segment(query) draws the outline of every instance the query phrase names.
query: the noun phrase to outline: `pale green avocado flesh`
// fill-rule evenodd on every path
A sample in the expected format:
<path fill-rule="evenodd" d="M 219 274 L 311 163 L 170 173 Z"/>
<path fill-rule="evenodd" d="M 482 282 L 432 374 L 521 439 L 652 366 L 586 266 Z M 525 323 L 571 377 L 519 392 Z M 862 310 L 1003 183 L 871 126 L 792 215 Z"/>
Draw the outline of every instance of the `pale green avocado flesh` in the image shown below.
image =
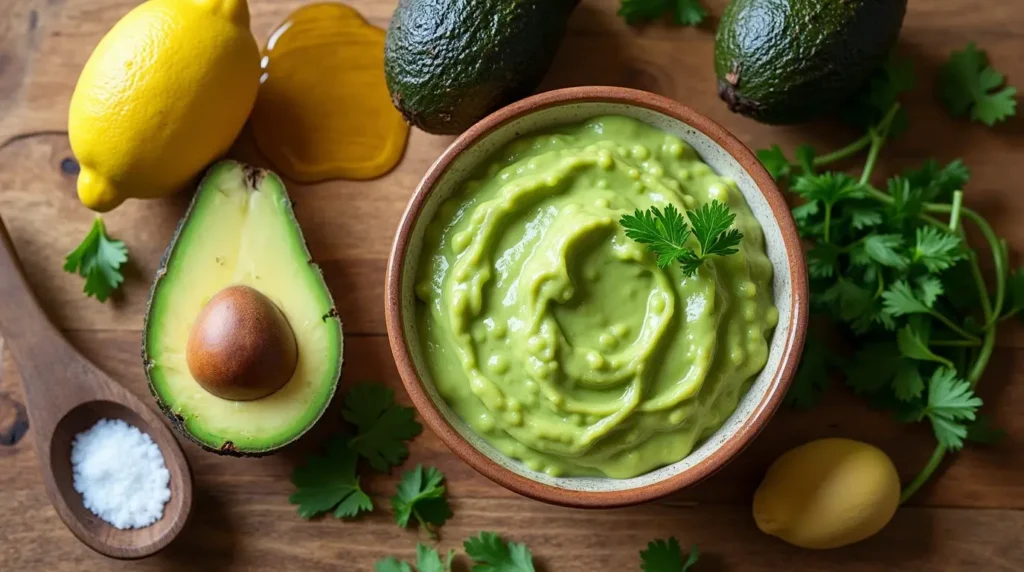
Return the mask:
<path fill-rule="evenodd" d="M 681 460 L 726 421 L 767 361 L 769 341 L 778 318 L 772 291 L 772 267 L 765 253 L 762 231 L 734 181 L 718 175 L 682 140 L 634 119 L 611 115 L 516 140 L 498 152 L 466 185 L 443 203 L 427 228 L 416 280 L 418 330 L 425 361 L 438 392 L 467 425 L 503 453 L 551 476 L 633 477 Z M 646 247 L 626 237 L 618 219 L 633 210 L 672 204 L 683 213 L 716 199 L 726 203 L 736 215 L 734 226 L 744 234 L 738 254 L 711 259 L 694 278 L 686 277 L 677 263 L 661 269 Z"/>
<path fill-rule="evenodd" d="M 342 364 L 342 327 L 319 268 L 312 263 L 282 181 L 273 173 L 226 161 L 211 167 L 167 252 L 152 291 L 144 332 L 143 353 L 152 391 L 175 425 L 204 448 L 228 454 L 255 455 L 268 453 L 298 438 L 317 421 L 335 392 Z M 196 317 L 209 300 L 225 287 L 239 284 L 251 286 L 266 295 L 284 314 L 296 338 L 298 362 L 292 377 L 282 388 L 268 396 L 250 401 L 230 401 L 209 393 L 190 375 L 185 353 L 187 339 Z"/>

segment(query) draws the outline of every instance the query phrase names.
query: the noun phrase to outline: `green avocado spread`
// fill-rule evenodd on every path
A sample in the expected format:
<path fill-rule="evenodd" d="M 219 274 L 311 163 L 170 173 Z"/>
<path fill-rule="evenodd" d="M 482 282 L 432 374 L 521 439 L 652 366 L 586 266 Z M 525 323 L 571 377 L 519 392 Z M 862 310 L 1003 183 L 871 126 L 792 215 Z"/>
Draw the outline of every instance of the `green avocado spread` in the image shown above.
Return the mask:
<path fill-rule="evenodd" d="M 517 139 L 496 153 L 458 192 L 441 204 L 427 228 L 416 281 L 417 321 L 424 359 L 440 395 L 469 426 L 500 451 L 551 476 L 602 476 L 627 479 L 678 461 L 724 423 L 767 360 L 769 339 L 778 319 L 772 293 L 772 268 L 765 252 L 762 231 L 733 180 L 716 175 L 683 140 L 629 117 L 609 116 Z M 635 210 L 671 204 L 684 213 L 716 199 L 727 204 L 736 216 L 734 226 L 744 234 L 737 254 L 708 259 L 693 278 L 686 277 L 678 263 L 660 269 L 652 252 L 625 236 L 619 217 Z"/>

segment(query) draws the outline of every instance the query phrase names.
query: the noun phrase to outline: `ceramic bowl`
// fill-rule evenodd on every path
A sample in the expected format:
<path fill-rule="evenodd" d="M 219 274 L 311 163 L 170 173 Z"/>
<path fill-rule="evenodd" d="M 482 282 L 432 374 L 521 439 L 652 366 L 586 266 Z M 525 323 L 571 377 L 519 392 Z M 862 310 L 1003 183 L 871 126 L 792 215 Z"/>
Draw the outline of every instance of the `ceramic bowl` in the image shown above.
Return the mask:
<path fill-rule="evenodd" d="M 457 138 L 430 168 L 412 197 L 399 225 L 388 266 L 386 282 L 386 322 L 391 348 L 402 380 L 423 421 L 465 462 L 498 484 L 523 495 L 554 504 L 577 507 L 616 507 L 644 502 L 691 486 L 721 468 L 753 440 L 778 408 L 796 370 L 803 345 L 807 319 L 807 278 L 798 235 L 788 207 L 775 183 L 751 151 L 724 128 L 689 107 L 652 93 L 615 87 L 580 87 L 547 92 L 514 103 L 488 116 Z M 498 451 L 466 425 L 439 395 L 422 357 L 416 326 L 414 284 L 425 228 L 440 204 L 462 186 L 477 167 L 498 149 L 519 136 L 608 114 L 619 114 L 638 119 L 687 141 L 716 172 L 734 179 L 763 230 L 768 256 L 774 268 L 774 295 L 779 314 L 766 365 L 736 409 L 719 430 L 694 449 L 685 459 L 637 477 L 627 479 L 554 477 L 533 470 Z"/>

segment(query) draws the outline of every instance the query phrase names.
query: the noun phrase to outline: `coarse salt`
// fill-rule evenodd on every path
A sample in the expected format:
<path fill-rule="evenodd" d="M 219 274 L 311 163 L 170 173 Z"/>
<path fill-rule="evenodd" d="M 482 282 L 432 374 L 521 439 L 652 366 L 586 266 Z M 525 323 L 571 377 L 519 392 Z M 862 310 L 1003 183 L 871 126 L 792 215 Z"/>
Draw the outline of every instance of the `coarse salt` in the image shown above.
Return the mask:
<path fill-rule="evenodd" d="M 149 435 L 121 420 L 102 419 L 91 428 L 75 436 L 72 445 L 71 457 L 74 489 L 83 496 L 84 506 L 102 519 L 118 529 L 139 528 L 151 525 L 162 517 L 164 506 L 170 498 L 170 476 L 159 448 Z"/>

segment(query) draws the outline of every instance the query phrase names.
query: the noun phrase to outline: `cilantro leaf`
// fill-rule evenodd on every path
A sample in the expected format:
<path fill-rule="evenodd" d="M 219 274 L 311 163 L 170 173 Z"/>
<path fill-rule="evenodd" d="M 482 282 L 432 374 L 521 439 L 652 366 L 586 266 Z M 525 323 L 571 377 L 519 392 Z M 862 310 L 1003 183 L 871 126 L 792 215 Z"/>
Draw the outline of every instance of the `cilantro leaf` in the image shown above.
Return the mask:
<path fill-rule="evenodd" d="M 796 148 L 795 153 L 797 159 L 797 163 L 801 168 L 804 174 L 814 174 L 814 165 L 815 151 L 813 147 L 807 144 L 801 144 Z"/>
<path fill-rule="evenodd" d="M 918 397 L 922 394 L 925 388 L 925 384 L 920 372 L 919 365 L 911 360 L 905 359 L 901 359 L 895 375 L 892 379 L 892 386 L 895 396 L 902 401 L 909 401 Z"/>
<path fill-rule="evenodd" d="M 844 213 L 850 215 L 850 225 L 855 230 L 861 230 L 879 225 L 883 222 L 883 213 L 875 206 L 855 203 L 845 207 Z"/>
<path fill-rule="evenodd" d="M 1001 441 L 1006 435 L 1005 431 L 994 426 L 992 419 L 986 415 L 979 414 L 975 420 L 967 426 L 966 440 L 974 443 L 985 444 L 992 444 Z"/>
<path fill-rule="evenodd" d="M 806 258 L 809 274 L 814 278 L 830 278 L 835 274 L 838 261 L 839 251 L 837 247 L 831 244 L 825 243 L 817 243 L 806 254 Z"/>
<path fill-rule="evenodd" d="M 982 400 L 974 395 L 970 383 L 957 377 L 954 370 L 947 368 L 938 368 L 929 380 L 927 404 L 924 413 L 929 419 L 938 442 L 948 449 L 957 450 L 962 448 L 964 440 L 969 432 L 963 421 L 975 421 L 976 412 L 982 404 Z"/>
<path fill-rule="evenodd" d="M 863 245 L 864 253 L 872 260 L 880 264 L 898 269 L 902 269 L 906 267 L 907 259 L 897 250 L 902 248 L 904 244 L 903 238 L 895 234 L 874 234 L 865 238 Z"/>
<path fill-rule="evenodd" d="M 626 236 L 638 243 L 647 245 L 648 249 L 658 255 L 657 265 L 663 268 L 668 266 L 687 252 L 693 252 L 685 244 L 690 235 L 690 230 L 679 212 L 674 205 L 668 203 L 663 212 L 654 206 L 644 212 L 637 208 L 633 215 L 623 215 L 620 219 L 620 223 L 625 229 Z"/>
<path fill-rule="evenodd" d="M 417 555 L 416 572 L 451 572 L 451 564 L 454 557 L 454 550 L 449 550 L 446 560 L 442 561 L 441 556 L 437 550 L 421 543 L 417 543 Z M 375 572 L 413 572 L 413 568 L 407 563 L 398 561 L 393 556 L 375 563 Z"/>
<path fill-rule="evenodd" d="M 349 446 L 346 437 L 337 437 L 329 441 L 325 455 L 311 455 L 304 464 L 294 468 L 291 480 L 298 490 L 289 497 L 289 503 L 298 505 L 298 513 L 305 520 L 333 509 L 335 518 L 353 517 L 364 511 L 369 511 L 373 508 L 371 498 L 361 489 L 356 471 L 357 455 Z"/>
<path fill-rule="evenodd" d="M 821 339 L 816 329 L 812 327 L 806 338 L 804 353 L 793 381 L 784 398 L 786 404 L 796 409 L 808 409 L 815 405 L 828 388 L 831 382 L 831 378 L 829 374 L 829 349 Z"/>
<path fill-rule="evenodd" d="M 925 333 L 919 327 L 915 327 L 914 324 L 908 324 L 898 331 L 897 338 L 897 345 L 901 354 L 905 357 L 913 360 L 932 361 L 939 363 L 951 369 L 953 368 L 953 364 L 947 359 L 934 353 L 929 349 Z"/>
<path fill-rule="evenodd" d="M 817 175 L 812 174 L 801 176 L 795 180 L 791 190 L 807 200 L 820 200 L 828 206 L 844 199 L 863 198 L 866 194 L 865 188 L 849 175 L 839 172 L 827 172 Z"/>
<path fill-rule="evenodd" d="M 935 275 L 924 275 L 917 278 L 916 281 L 919 298 L 927 307 L 932 308 L 937 300 L 944 292 L 944 288 L 942 282 Z"/>
<path fill-rule="evenodd" d="M 738 252 L 738 245 L 744 235 L 737 229 L 729 229 L 736 217 L 725 205 L 715 199 L 699 208 L 687 212 L 691 227 L 687 226 L 678 210 L 672 205 L 667 205 L 663 211 L 651 206 L 647 211 L 636 210 L 633 215 L 623 215 L 619 222 L 624 227 L 626 236 L 639 243 L 646 245 L 649 251 L 657 254 L 659 267 L 666 267 L 674 260 L 679 262 L 687 276 L 694 276 L 702 263 L 711 255 L 724 256 Z M 696 237 L 701 250 L 700 255 L 684 244 L 691 234 Z"/>
<path fill-rule="evenodd" d="M 791 164 L 778 144 L 774 144 L 768 149 L 761 149 L 756 152 L 758 158 L 772 177 L 777 181 L 783 179 L 789 175 L 791 171 Z"/>
<path fill-rule="evenodd" d="M 738 245 L 744 235 L 737 229 L 729 229 L 735 219 L 735 214 L 731 212 L 727 206 L 716 199 L 697 208 L 687 212 L 693 234 L 697 239 L 700 246 L 702 259 L 712 255 L 725 256 L 738 252 Z"/>
<path fill-rule="evenodd" d="M 1004 85 L 1004 76 L 989 65 L 987 55 L 972 42 L 960 51 L 953 51 L 947 61 L 941 66 L 939 76 L 940 96 L 950 113 L 955 116 L 966 116 L 969 112 L 971 119 L 991 126 L 1014 115 L 1016 111 L 1016 88 Z"/>
<path fill-rule="evenodd" d="M 963 189 L 970 177 L 970 171 L 961 160 L 957 159 L 941 168 L 935 159 L 927 159 L 919 169 L 905 171 L 903 177 L 910 186 L 922 190 L 922 197 L 923 201 L 949 200 L 955 191 Z"/>
<path fill-rule="evenodd" d="M 701 24 L 708 14 L 706 8 L 697 0 L 622 0 L 618 13 L 630 25 L 655 19 L 667 12 L 671 12 L 673 22 L 678 25 L 695 26 Z"/>
<path fill-rule="evenodd" d="M 920 299 L 907 282 L 903 280 L 898 280 L 889 287 L 886 291 L 882 293 L 884 308 L 889 315 L 895 317 L 911 314 L 929 313 L 931 308 L 930 306 Z M 941 283 L 938 288 L 941 290 Z"/>
<path fill-rule="evenodd" d="M 886 115 L 902 94 L 913 88 L 916 82 L 912 61 L 893 54 L 882 67 L 877 70 L 866 84 L 866 87 L 858 92 L 850 103 L 840 108 L 840 115 L 848 122 L 866 128 L 876 125 Z M 907 117 L 904 109 L 900 108 L 890 125 L 889 133 L 891 137 L 898 135 L 907 129 Z"/>
<path fill-rule="evenodd" d="M 394 404 L 394 392 L 385 386 L 370 382 L 362 382 L 353 386 L 346 394 L 342 414 L 344 419 L 356 426 L 358 432 L 350 441 L 350 447 L 367 460 L 376 471 L 386 472 L 393 466 L 400 465 L 409 454 L 405 442 L 418 435 L 422 429 L 421 425 L 414 420 L 414 409 Z"/>
<path fill-rule="evenodd" d="M 962 241 L 960 237 L 951 233 L 942 231 L 933 226 L 918 227 L 916 234 L 916 241 L 911 258 L 911 262 L 922 264 L 930 272 L 938 272 L 950 268 L 959 260 L 963 258 Z"/>
<path fill-rule="evenodd" d="M 437 468 L 419 465 L 403 474 L 395 495 L 391 500 L 396 522 L 401 528 L 407 528 L 411 517 L 415 518 L 422 528 L 428 531 L 431 536 L 435 535 L 435 528 L 443 525 L 452 514 L 447 500 L 444 496 L 446 490 L 442 483 L 445 477 Z"/>
<path fill-rule="evenodd" d="M 408 563 L 399 561 L 393 557 L 389 557 L 375 563 L 374 572 L 414 572 L 412 566 Z"/>
<path fill-rule="evenodd" d="M 123 241 L 113 240 L 108 236 L 102 218 L 97 215 L 90 230 L 77 248 L 66 256 L 63 268 L 66 272 L 75 273 L 86 278 L 83 291 L 88 296 L 94 297 L 102 303 L 123 283 L 123 276 L 119 269 L 128 259 L 128 250 Z"/>
<path fill-rule="evenodd" d="M 512 542 L 505 543 L 496 533 L 484 531 L 477 536 L 466 540 L 463 545 L 466 553 L 473 561 L 472 572 L 535 572 L 531 551 L 523 544 Z"/>
<path fill-rule="evenodd" d="M 687 572 L 698 561 L 700 553 L 696 545 L 692 545 L 685 560 L 679 543 L 675 537 L 670 537 L 667 541 L 659 539 L 650 542 L 645 550 L 640 551 L 641 561 L 641 571 L 646 572 Z"/>

